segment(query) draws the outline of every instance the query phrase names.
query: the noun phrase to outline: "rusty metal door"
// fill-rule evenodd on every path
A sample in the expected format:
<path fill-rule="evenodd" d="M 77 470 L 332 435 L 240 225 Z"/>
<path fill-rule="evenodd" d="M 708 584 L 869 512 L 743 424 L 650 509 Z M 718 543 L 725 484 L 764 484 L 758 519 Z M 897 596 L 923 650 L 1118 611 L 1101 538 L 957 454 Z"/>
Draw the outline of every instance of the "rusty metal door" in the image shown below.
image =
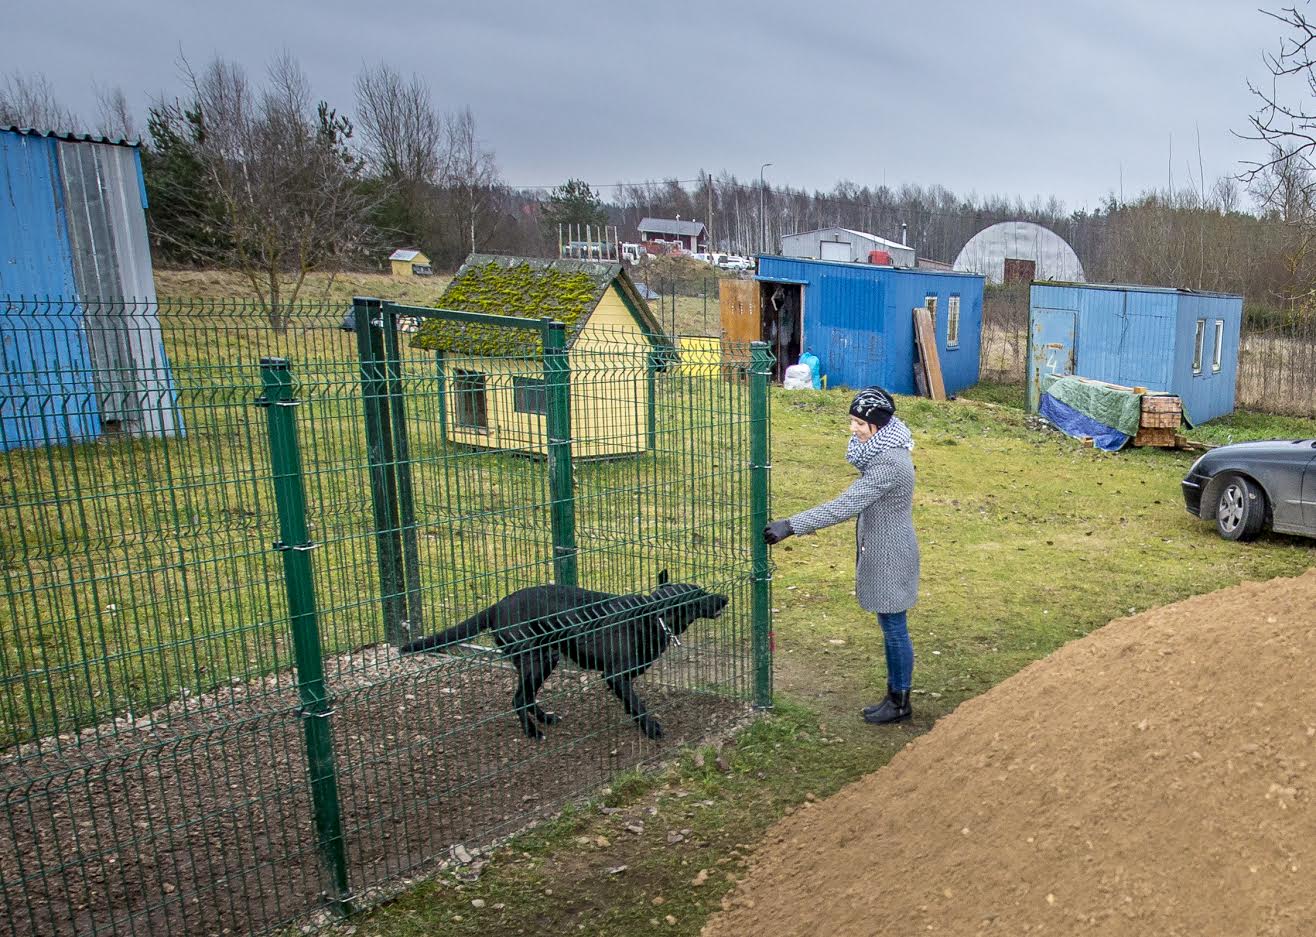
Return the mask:
<path fill-rule="evenodd" d="M 1031 412 L 1037 412 L 1045 378 L 1050 375 L 1071 375 L 1075 373 L 1075 360 L 1077 312 L 1073 310 L 1034 309 L 1029 339 L 1030 356 L 1029 365 L 1028 405 Z"/>
<path fill-rule="evenodd" d="M 725 364 L 749 365 L 749 343 L 762 340 L 762 318 L 759 283 L 751 279 L 726 279 L 719 282 L 720 323 L 723 341 L 723 356 Z"/>

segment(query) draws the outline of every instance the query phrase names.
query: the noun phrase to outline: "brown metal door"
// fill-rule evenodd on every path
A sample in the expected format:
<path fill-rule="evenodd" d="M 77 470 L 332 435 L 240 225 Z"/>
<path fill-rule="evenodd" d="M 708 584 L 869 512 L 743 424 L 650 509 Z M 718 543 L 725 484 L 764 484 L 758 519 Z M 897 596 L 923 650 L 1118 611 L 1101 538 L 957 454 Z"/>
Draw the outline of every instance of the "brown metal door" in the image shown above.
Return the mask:
<path fill-rule="evenodd" d="M 720 321 L 723 341 L 722 345 L 724 362 L 728 365 L 746 366 L 749 362 L 749 352 L 748 343 L 762 339 L 762 326 L 759 282 L 749 279 L 724 279 L 719 284 Z"/>

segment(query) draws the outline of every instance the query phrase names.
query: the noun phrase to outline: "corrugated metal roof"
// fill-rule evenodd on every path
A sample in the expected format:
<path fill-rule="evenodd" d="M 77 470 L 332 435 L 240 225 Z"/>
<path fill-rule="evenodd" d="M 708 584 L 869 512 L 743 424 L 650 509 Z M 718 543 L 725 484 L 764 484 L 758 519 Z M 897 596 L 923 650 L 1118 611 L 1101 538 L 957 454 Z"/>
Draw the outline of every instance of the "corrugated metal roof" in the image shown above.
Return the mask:
<path fill-rule="evenodd" d="M 670 219 L 644 218 L 637 227 L 638 231 L 665 234 L 672 234 L 684 236 L 696 236 L 704 233 L 705 227 L 703 223 Z"/>
<path fill-rule="evenodd" d="M 913 251 L 912 247 L 870 233 L 835 225 L 798 232 L 782 237 L 799 237 L 829 231 L 844 231 L 852 235 L 881 244 L 886 247 L 906 251 Z"/>
<path fill-rule="evenodd" d="M 0 127 L 0 131 L 14 133 L 25 136 L 32 136 L 56 139 L 65 142 L 84 142 L 140 148 L 141 140 L 132 141 L 122 138 L 113 138 L 89 134 L 79 134 L 71 132 L 63 132 L 20 127 L 15 125 Z"/>
<path fill-rule="evenodd" d="M 826 260 L 815 258 L 790 257 L 781 255 L 759 254 L 760 271 L 762 271 L 761 260 L 779 260 L 807 264 L 837 266 L 851 268 L 855 267 L 873 270 L 878 270 L 901 275 L 908 275 L 968 278 L 980 280 L 984 279 L 980 274 L 951 270 L 879 266 L 856 261 Z M 755 279 L 763 279 L 762 273 Z"/>
<path fill-rule="evenodd" d="M 1137 284 L 1101 283 L 1039 279 L 1033 281 L 1033 285 L 1040 286 L 1070 287 L 1086 289 L 1097 289 L 1138 292 L 1217 297 L 1225 297 L 1239 299 L 1244 298 L 1239 294 L 1209 291 L 1186 288 L 1164 287 Z"/>
<path fill-rule="evenodd" d="M 387 258 L 391 261 L 411 261 L 422 255 L 419 250 L 405 249 L 397 249 Z"/>

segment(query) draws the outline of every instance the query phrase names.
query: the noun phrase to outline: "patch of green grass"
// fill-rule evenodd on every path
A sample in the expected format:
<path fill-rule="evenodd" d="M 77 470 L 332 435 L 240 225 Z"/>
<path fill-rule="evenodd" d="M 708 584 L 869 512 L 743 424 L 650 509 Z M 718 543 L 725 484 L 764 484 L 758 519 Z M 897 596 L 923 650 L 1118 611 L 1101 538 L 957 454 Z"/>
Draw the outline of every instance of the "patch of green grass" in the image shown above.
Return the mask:
<path fill-rule="evenodd" d="M 1316 419 L 1266 414 L 1247 411 L 1238 411 L 1233 414 L 1198 426 L 1186 433 L 1195 440 L 1217 444 L 1270 439 L 1307 439 L 1316 437 Z"/>
<path fill-rule="evenodd" d="M 1026 408 L 1026 399 L 1025 386 L 1022 382 L 1016 383 L 1003 383 L 982 382 L 961 392 L 957 395 L 963 399 L 1011 407 L 1022 410 Z"/>

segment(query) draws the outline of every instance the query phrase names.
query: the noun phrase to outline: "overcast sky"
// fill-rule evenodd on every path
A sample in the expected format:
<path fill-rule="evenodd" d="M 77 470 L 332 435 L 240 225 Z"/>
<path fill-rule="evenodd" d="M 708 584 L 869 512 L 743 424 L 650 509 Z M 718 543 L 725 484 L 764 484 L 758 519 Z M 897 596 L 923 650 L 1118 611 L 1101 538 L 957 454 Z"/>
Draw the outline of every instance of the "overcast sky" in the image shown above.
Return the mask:
<path fill-rule="evenodd" d="M 352 78 L 362 62 L 382 60 L 426 78 L 441 109 L 469 105 L 509 184 L 553 185 L 572 175 L 600 184 L 728 170 L 755 180 L 764 161 L 769 181 L 826 190 L 842 177 L 866 184 L 940 183 L 960 193 L 1059 196 L 1070 209 L 1093 205 L 1123 182 L 1125 194 L 1165 184 L 1172 137 L 1175 185 L 1198 177 L 1197 131 L 1208 183 L 1257 153 L 1255 144 L 1234 139 L 1253 107 L 1245 81 L 1265 76 L 1261 51 L 1275 48 L 1282 29 L 1245 0 L 1041 0 L 860 2 L 849 0 L 681 3 L 676 0 L 527 2 L 499 0 L 368 5 L 357 0 L 234 0 L 201 4 L 185 0 L 50 1 L 7 5 L 2 20 L 6 39 L 2 70 L 44 71 L 68 107 L 95 114 L 93 85 L 121 86 L 135 103 L 178 87 L 178 52 L 197 63 L 219 54 L 258 72 L 284 47 L 303 64 L 318 94 L 341 110 L 351 110 Z"/>

